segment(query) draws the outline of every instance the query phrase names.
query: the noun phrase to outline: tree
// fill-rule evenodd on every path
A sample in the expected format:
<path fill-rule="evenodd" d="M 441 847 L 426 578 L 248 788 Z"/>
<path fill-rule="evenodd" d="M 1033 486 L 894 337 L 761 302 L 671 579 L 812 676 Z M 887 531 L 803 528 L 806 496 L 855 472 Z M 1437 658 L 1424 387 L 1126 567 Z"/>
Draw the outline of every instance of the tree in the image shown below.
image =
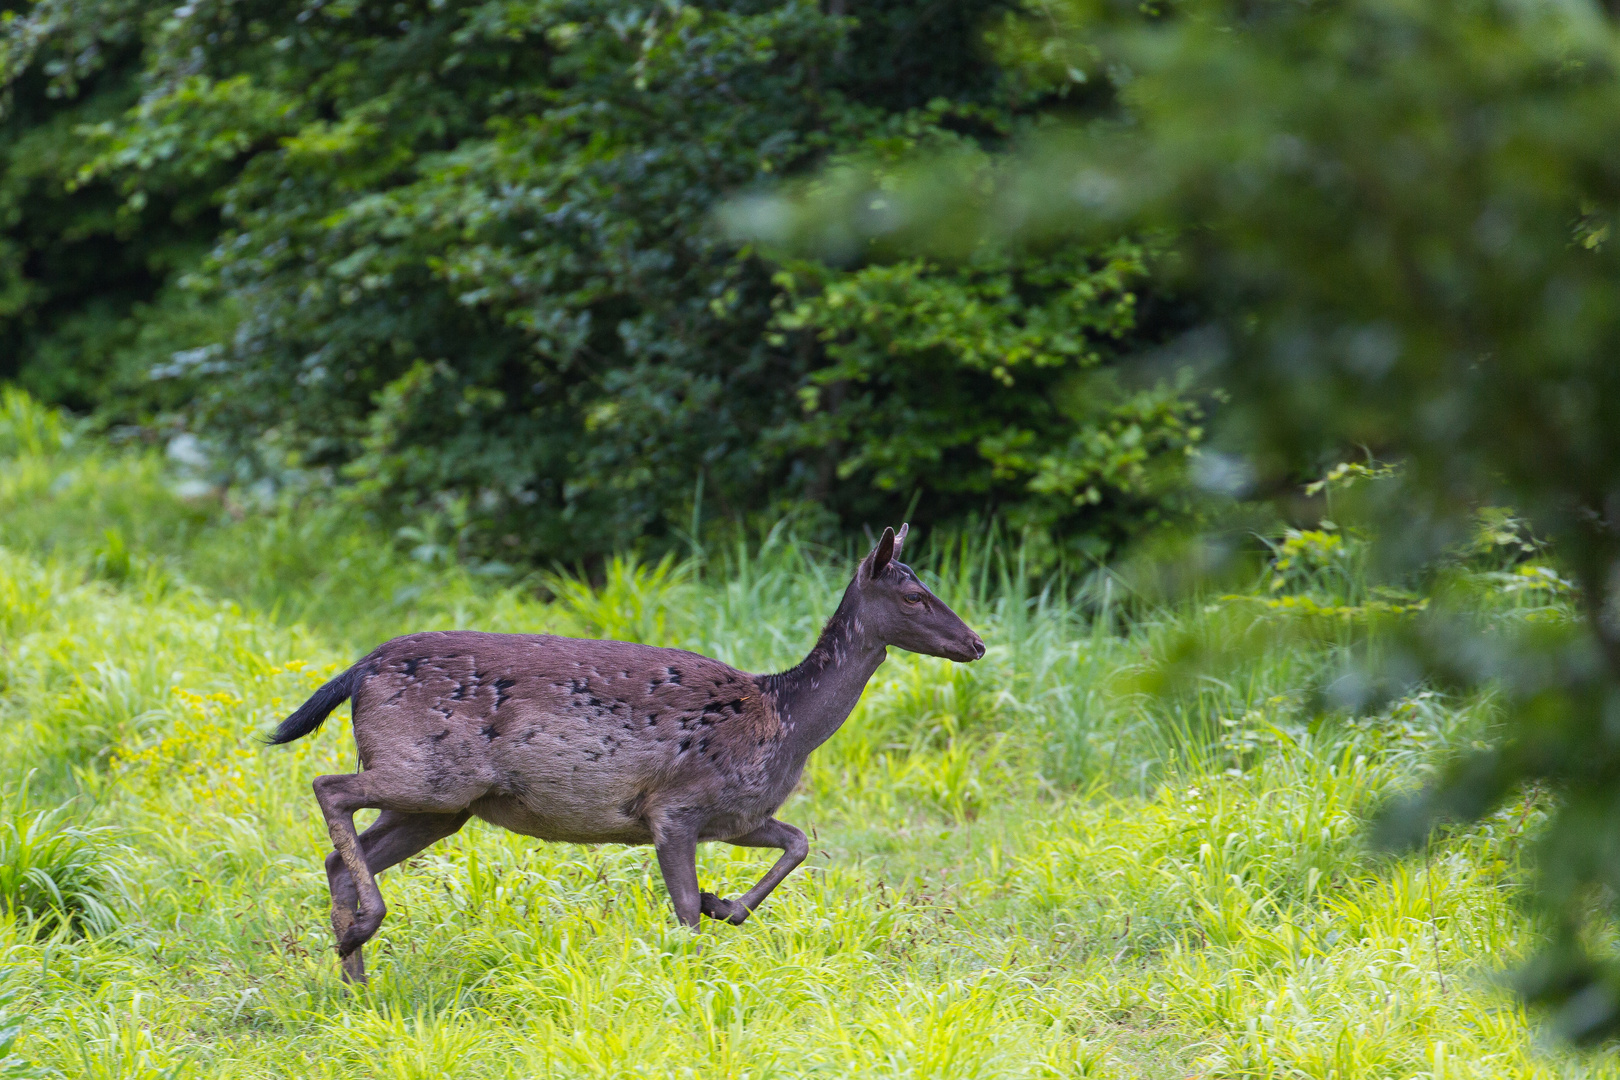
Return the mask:
<path fill-rule="evenodd" d="M 178 412 L 238 480 L 321 487 L 336 483 L 390 521 L 434 527 L 465 550 L 509 560 L 590 557 L 633 541 L 670 546 L 698 508 L 734 519 L 803 509 L 845 527 L 894 516 L 915 502 L 922 523 L 1000 512 L 1063 543 L 1103 550 L 1174 507 L 1166 478 L 1200 435 L 1196 405 L 1173 387 L 1076 400 L 1080 378 L 1173 326 L 1177 312 L 1145 295 L 1149 251 L 1117 237 L 1061 255 L 1073 282 L 1037 258 L 969 267 L 802 262 L 786 269 L 717 235 L 711 215 L 725 195 L 853 153 L 946 144 L 982 150 L 1005 144 L 1044 92 L 1007 75 L 979 42 L 996 0 L 864 4 L 854 19 L 803 1 L 680 4 L 637 0 L 523 0 L 517 3 L 200 0 L 178 8 L 145 0 L 36 0 L 8 17 L 0 269 L 14 285 L 0 304 L 0 374 L 114 422 L 151 423 Z"/>
<path fill-rule="evenodd" d="M 844 218 L 873 242 L 957 254 L 990 245 L 1171 228 L 1186 283 L 1212 315 L 1186 346 L 1234 396 L 1218 444 L 1245 457 L 1257 491 L 1295 484 L 1352 452 L 1399 464 L 1402 481 L 1377 518 L 1386 567 L 1413 567 L 1462 534 L 1481 505 L 1511 505 L 1546 539 L 1582 598 L 1575 623 L 1486 629 L 1438 611 L 1419 621 L 1386 670 L 1444 685 L 1498 687 L 1507 728 L 1498 746 L 1466 755 L 1423 794 L 1385 817 L 1386 840 L 1416 842 L 1440 818 L 1476 818 L 1526 782 L 1555 790 L 1560 805 L 1541 842 L 1536 897 L 1557 927 L 1552 941 L 1521 973 L 1521 987 L 1577 1039 L 1594 1039 L 1620 1032 L 1620 953 L 1589 944 L 1592 910 L 1613 922 L 1620 888 L 1620 361 L 1620 257 L 1609 231 L 1620 201 L 1620 151 L 1612 127 L 1620 108 L 1620 31 L 1596 6 L 1499 0 L 1340 0 L 1330 3 L 1188 1 L 1142 15 L 1102 3 L 1052 4 L 1005 39 L 1033 70 L 1078 81 L 1111 78 L 1120 93 L 1125 123 L 1056 124 L 1013 155 L 989 163 L 931 162 L 881 186 L 857 170 L 778 210 L 773 234 L 809 237 L 841 209 L 881 196 L 888 213 Z"/>

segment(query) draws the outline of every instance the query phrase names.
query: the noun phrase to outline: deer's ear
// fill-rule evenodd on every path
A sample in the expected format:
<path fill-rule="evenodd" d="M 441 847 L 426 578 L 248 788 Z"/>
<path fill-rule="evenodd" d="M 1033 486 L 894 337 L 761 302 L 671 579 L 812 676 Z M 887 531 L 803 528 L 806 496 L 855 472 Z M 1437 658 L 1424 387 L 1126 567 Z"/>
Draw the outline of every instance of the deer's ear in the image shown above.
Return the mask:
<path fill-rule="evenodd" d="M 886 527 L 873 552 L 869 558 L 870 567 L 868 576 L 874 579 L 880 576 L 886 569 L 893 557 L 898 546 L 894 529 Z"/>
<path fill-rule="evenodd" d="M 894 545 L 892 558 L 899 558 L 901 551 L 909 530 L 909 523 L 903 523 L 895 537 L 895 541 Z"/>

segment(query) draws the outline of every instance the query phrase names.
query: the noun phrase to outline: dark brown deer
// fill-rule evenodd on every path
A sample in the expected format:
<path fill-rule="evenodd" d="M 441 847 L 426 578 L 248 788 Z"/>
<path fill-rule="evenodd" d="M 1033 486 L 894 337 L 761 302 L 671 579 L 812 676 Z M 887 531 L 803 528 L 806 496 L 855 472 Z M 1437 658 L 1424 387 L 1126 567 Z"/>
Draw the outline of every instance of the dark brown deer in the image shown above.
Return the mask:
<path fill-rule="evenodd" d="M 361 947 L 377 932 L 386 910 L 374 876 L 458 831 L 471 816 L 540 839 L 581 843 L 652 844 L 679 921 L 696 928 L 702 915 L 739 925 L 808 854 L 804 833 L 772 816 L 795 787 L 809 755 L 845 722 L 890 645 L 965 663 L 984 656 L 982 639 L 897 560 L 907 529 L 887 530 L 860 566 L 815 646 L 800 665 L 777 675 L 751 675 L 688 651 L 620 642 L 472 632 L 428 632 L 393 639 L 326 684 L 278 727 L 269 741 L 281 745 L 315 731 L 338 704 L 351 697 L 361 772 L 317 777 L 312 784 L 336 851 L 327 857 L 333 926 L 345 979 L 365 981 Z M 760 881 L 736 900 L 700 892 L 695 863 L 696 844 L 714 840 L 784 852 Z M 374 823 L 357 837 L 352 814 L 363 807 L 382 811 Z"/>

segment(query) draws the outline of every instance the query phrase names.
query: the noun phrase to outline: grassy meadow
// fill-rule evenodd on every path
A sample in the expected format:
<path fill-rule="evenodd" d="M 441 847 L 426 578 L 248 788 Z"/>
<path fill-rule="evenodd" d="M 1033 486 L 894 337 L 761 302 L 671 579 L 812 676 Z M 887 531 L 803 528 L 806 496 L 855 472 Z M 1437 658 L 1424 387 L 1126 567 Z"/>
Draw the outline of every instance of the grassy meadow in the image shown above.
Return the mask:
<path fill-rule="evenodd" d="M 319 734 L 282 749 L 255 740 L 337 668 L 388 635 L 429 628 L 547 631 L 681 645 L 756 671 L 789 666 L 807 649 L 848 578 L 848 561 L 778 533 L 678 563 L 612 562 L 594 587 L 560 575 L 523 583 L 451 562 L 428 537 L 413 556 L 333 512 L 247 513 L 211 498 L 182 498 L 161 452 L 80 437 L 23 397 L 7 395 L 0 417 L 0 1010 L 17 1033 L 0 1077 L 643 1077 L 1521 1077 L 1620 1076 L 1611 1056 L 1577 1054 L 1538 1034 L 1496 979 L 1538 934 L 1522 906 L 1523 854 L 1543 815 L 1534 794 L 1404 860 L 1365 847 L 1365 815 L 1387 794 L 1418 782 L 1451 747 L 1490 736 L 1492 703 L 1419 692 L 1368 716 L 1321 713 L 1315 705 L 1341 654 L 1401 604 L 1362 595 L 1350 553 L 1332 537 L 1293 537 L 1253 593 L 1154 610 L 1092 583 L 1082 605 L 1061 585 L 1031 585 L 1012 545 L 970 541 L 919 549 L 913 562 L 991 645 L 971 667 L 892 652 L 846 728 L 818 753 L 782 816 L 813 834 L 812 857 L 745 926 L 690 933 L 675 924 L 650 849 L 545 845 L 477 823 L 380 879 L 391 913 L 367 954 L 373 983 L 356 994 L 340 984 L 326 920 L 325 834 L 308 787 L 312 776 L 355 768 L 345 706 Z M 1530 569 L 1477 574 L 1484 619 L 1564 618 L 1555 582 Z M 711 845 L 699 855 L 704 887 L 733 896 L 768 867 L 772 854 Z M 1191 642 L 1263 642 L 1220 674 L 1165 684 Z"/>

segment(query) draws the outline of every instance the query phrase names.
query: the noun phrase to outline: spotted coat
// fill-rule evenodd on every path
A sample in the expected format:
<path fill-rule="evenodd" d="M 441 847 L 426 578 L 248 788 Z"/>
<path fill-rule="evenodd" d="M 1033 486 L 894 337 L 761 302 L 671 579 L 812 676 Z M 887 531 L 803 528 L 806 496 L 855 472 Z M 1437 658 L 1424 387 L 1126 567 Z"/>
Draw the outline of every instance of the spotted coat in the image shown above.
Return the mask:
<path fill-rule="evenodd" d="M 774 766 L 783 750 L 783 723 L 755 678 L 692 652 L 631 643 L 472 632 L 429 632 L 385 642 L 357 666 L 363 675 L 354 693 L 354 728 L 362 765 L 367 772 L 416 776 L 426 788 L 424 807 L 458 802 L 495 825 L 553 841 L 646 843 L 655 841 L 661 823 L 704 804 L 703 839 L 741 835 L 768 818 L 793 789 L 799 769 L 783 776 Z"/>

